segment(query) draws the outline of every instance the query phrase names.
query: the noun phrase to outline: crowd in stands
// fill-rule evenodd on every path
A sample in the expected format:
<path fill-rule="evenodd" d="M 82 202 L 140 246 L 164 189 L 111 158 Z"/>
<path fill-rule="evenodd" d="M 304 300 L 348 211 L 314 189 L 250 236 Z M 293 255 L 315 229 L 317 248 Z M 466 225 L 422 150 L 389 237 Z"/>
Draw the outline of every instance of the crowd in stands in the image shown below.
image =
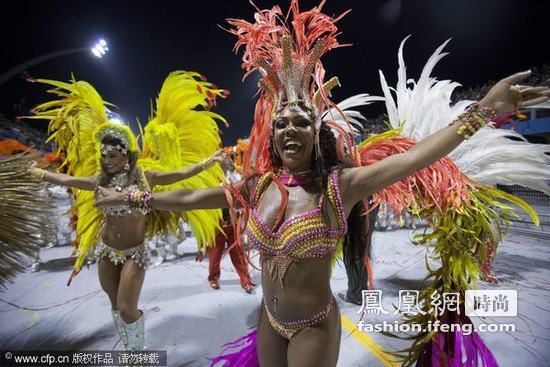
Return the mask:
<path fill-rule="evenodd" d="M 30 126 L 26 121 L 11 121 L 0 114 L 0 141 L 5 140 L 15 140 L 24 145 L 38 150 L 44 152 L 49 152 L 53 151 L 53 144 L 45 144 L 46 136 L 45 132 L 43 132 Z"/>
<path fill-rule="evenodd" d="M 492 80 L 484 83 L 484 84 L 473 87 L 463 88 L 457 88 L 453 94 L 452 99 L 453 101 L 468 100 L 480 100 L 497 81 Z M 537 85 L 550 87 L 550 64 L 546 64 L 540 67 L 535 67 L 531 68 L 532 72 L 531 76 L 521 83 L 527 85 Z"/>

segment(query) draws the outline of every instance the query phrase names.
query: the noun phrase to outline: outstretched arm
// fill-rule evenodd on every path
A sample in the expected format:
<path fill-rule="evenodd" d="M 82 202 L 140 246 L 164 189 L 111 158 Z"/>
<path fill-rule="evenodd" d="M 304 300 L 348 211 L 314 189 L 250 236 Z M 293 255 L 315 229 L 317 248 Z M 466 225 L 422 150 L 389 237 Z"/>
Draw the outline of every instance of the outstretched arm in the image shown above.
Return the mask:
<path fill-rule="evenodd" d="M 146 172 L 149 184 L 152 186 L 159 185 L 167 185 L 175 183 L 179 181 L 187 179 L 196 175 L 215 164 L 215 163 L 226 164 L 227 156 L 222 150 L 220 150 L 206 160 L 198 164 L 188 167 L 181 171 L 165 172 L 150 171 Z"/>
<path fill-rule="evenodd" d="M 30 173 L 40 178 L 44 181 L 52 184 L 86 190 L 92 191 L 95 190 L 97 181 L 97 176 L 79 177 L 58 173 L 51 172 L 43 169 L 37 168 L 31 168 Z"/>
<path fill-rule="evenodd" d="M 348 169 L 343 172 L 341 178 L 342 194 L 346 211 L 350 211 L 354 204 L 387 186 L 403 179 L 420 169 L 426 167 L 447 155 L 463 141 L 464 135 L 458 133 L 466 121 L 459 119 L 453 124 L 429 136 L 417 144 L 408 152 L 391 156 L 369 166 Z M 512 86 L 530 75 L 530 71 L 515 74 L 499 81 L 478 104 L 482 108 L 489 108 L 500 114 L 511 112 L 520 107 L 545 102 L 550 94 L 550 89 L 542 87 L 522 87 L 516 88 Z"/>
<path fill-rule="evenodd" d="M 154 193 L 149 205 L 153 209 L 169 211 L 196 210 L 197 209 L 211 209 L 226 208 L 229 206 L 226 195 L 222 187 L 217 188 L 198 190 L 177 190 L 159 193 Z"/>
<path fill-rule="evenodd" d="M 159 193 L 151 193 L 152 197 L 146 204 L 151 209 L 170 211 L 195 210 L 200 209 L 213 209 L 230 207 L 223 187 L 219 187 L 200 190 L 176 190 Z M 100 199 L 96 200 L 96 206 L 101 207 L 103 206 L 123 204 L 128 202 L 127 193 L 123 192 L 118 192 L 112 189 L 101 187 L 98 190 Z"/>
<path fill-rule="evenodd" d="M 226 208 L 230 206 L 225 188 L 220 187 L 200 190 L 176 190 L 160 193 L 147 193 L 150 197 L 146 204 L 149 209 L 173 211 Z M 118 192 L 112 188 L 99 187 L 98 192 L 100 199 L 96 200 L 96 206 L 100 207 L 121 204 L 131 202 L 131 206 L 137 203 L 131 199 L 128 201 L 127 192 Z M 243 180 L 235 185 L 240 195 L 245 202 L 249 202 L 249 194 L 255 184 L 253 180 Z M 238 201 L 234 205 L 241 205 Z"/>
<path fill-rule="evenodd" d="M 351 168 L 343 171 L 341 179 L 342 189 L 341 190 L 345 208 L 351 210 L 354 204 L 388 186 L 407 177 L 420 169 L 430 165 L 448 154 L 463 141 L 463 137 L 458 135 L 457 131 L 462 124 L 454 124 L 443 129 L 431 135 L 420 142 L 407 152 L 393 155 L 371 165 L 363 167 Z"/>

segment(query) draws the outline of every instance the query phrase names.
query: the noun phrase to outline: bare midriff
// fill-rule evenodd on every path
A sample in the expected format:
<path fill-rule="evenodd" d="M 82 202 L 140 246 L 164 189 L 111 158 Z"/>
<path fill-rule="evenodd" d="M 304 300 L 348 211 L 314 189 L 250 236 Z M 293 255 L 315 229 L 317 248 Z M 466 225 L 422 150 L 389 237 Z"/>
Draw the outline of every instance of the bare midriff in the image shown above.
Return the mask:
<path fill-rule="evenodd" d="M 145 215 L 135 211 L 131 214 L 123 216 L 104 216 L 104 224 L 101 233 L 101 240 L 107 245 L 118 250 L 122 250 L 137 246 L 144 242 L 146 229 L 145 224 Z"/>
<path fill-rule="evenodd" d="M 278 280 L 273 278 L 266 269 L 265 261 L 263 261 L 262 284 L 265 304 L 273 315 L 280 321 L 292 321 L 310 318 L 314 314 L 323 309 L 330 301 L 332 297 L 332 292 L 330 287 L 331 259 L 331 255 L 323 258 L 296 259 L 288 268 L 283 285 Z"/>

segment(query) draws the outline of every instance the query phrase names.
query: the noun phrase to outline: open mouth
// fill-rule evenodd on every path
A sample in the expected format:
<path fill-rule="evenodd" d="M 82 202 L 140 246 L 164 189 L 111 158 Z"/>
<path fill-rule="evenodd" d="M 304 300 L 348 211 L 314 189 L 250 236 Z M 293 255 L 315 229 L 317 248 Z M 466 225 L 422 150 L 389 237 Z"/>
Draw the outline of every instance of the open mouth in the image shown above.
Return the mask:
<path fill-rule="evenodd" d="M 284 144 L 283 149 L 286 154 L 296 154 L 301 152 L 303 145 L 299 142 L 295 140 L 288 140 L 284 142 Z"/>

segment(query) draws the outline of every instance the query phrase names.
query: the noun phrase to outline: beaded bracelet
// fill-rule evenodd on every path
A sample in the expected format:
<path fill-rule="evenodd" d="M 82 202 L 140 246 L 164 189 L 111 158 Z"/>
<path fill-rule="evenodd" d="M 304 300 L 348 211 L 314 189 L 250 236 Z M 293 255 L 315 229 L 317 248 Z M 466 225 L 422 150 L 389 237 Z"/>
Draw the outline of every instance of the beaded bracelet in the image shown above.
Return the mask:
<path fill-rule="evenodd" d="M 477 104 L 473 104 L 463 113 L 454 120 L 450 125 L 452 125 L 458 121 L 463 123 L 457 130 L 457 134 L 464 137 L 464 139 L 468 139 L 479 130 L 483 127 L 487 125 L 487 121 L 494 120 L 497 116 L 496 110 L 490 107 L 482 107 Z"/>
<path fill-rule="evenodd" d="M 199 163 L 202 170 L 205 170 L 211 167 L 214 163 L 214 161 L 210 159 L 206 159 Z"/>
<path fill-rule="evenodd" d="M 134 190 L 130 190 L 126 192 L 126 196 L 125 200 L 129 203 L 130 207 L 133 209 L 139 210 L 143 215 L 150 213 L 152 210 L 149 204 L 153 197 L 152 192 L 148 191 Z"/>
<path fill-rule="evenodd" d="M 38 168 L 34 168 L 33 170 L 32 168 L 31 174 L 35 177 L 40 178 L 38 179 L 43 180 L 46 172 L 44 169 Z"/>

